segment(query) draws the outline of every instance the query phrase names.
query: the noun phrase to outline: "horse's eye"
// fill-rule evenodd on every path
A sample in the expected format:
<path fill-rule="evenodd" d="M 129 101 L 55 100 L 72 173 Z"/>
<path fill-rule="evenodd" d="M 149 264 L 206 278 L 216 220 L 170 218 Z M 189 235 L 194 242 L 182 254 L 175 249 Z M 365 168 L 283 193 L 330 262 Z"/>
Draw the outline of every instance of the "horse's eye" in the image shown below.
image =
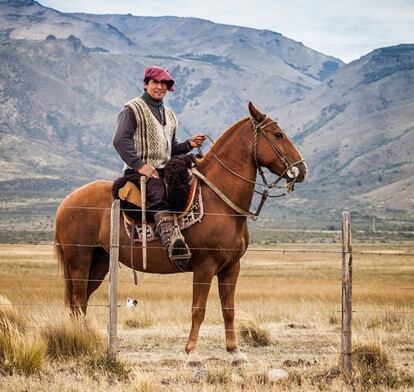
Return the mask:
<path fill-rule="evenodd" d="M 277 132 L 276 134 L 275 132 L 275 137 L 279 139 L 283 137 L 283 134 L 281 132 Z"/>

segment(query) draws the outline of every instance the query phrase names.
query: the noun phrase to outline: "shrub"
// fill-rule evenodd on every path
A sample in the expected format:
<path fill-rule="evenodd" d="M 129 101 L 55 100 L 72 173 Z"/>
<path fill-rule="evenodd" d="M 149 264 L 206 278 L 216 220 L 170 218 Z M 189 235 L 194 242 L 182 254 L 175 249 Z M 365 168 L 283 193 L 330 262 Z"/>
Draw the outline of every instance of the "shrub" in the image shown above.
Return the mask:
<path fill-rule="evenodd" d="M 42 336 L 45 340 L 47 344 L 47 353 L 52 357 L 75 357 L 81 355 L 88 355 L 103 354 L 104 346 L 103 338 L 94 323 L 88 323 L 86 319 L 82 317 L 71 317 L 67 314 L 57 318 L 48 326 L 42 332 Z"/>
<path fill-rule="evenodd" d="M 12 305 L 8 298 L 0 295 L 0 330 L 6 330 L 9 325 L 16 329 L 20 331 L 26 331 L 26 323 L 24 319 L 18 313 Z"/>
<path fill-rule="evenodd" d="M 147 314 L 141 314 L 143 315 L 139 315 L 125 319 L 124 323 L 125 327 L 130 328 L 147 328 L 153 324 L 153 320 L 151 316 Z"/>
<path fill-rule="evenodd" d="M 124 381 L 128 380 L 131 369 L 127 367 L 127 366 L 124 362 L 117 360 L 112 361 L 108 361 L 107 356 L 102 354 L 95 357 L 91 358 L 87 361 L 87 368 L 89 372 L 95 375 L 96 371 L 109 375 L 110 377 L 114 377 L 120 381 Z"/>
<path fill-rule="evenodd" d="M 159 390 L 153 383 L 148 376 L 142 373 L 139 373 L 135 381 L 134 386 L 134 391 L 139 392 L 155 392 Z"/>
<path fill-rule="evenodd" d="M 0 367 L 5 371 L 11 373 L 15 372 L 30 375 L 41 369 L 44 361 L 46 349 L 46 345 L 43 339 L 39 339 L 39 337 L 31 334 L 23 334 L 19 331 L 10 323 L 5 322 L 2 329 L 0 329 Z"/>
<path fill-rule="evenodd" d="M 239 328 L 238 333 L 242 341 L 246 344 L 255 347 L 259 347 L 268 346 L 272 344 L 270 332 L 263 327 L 257 324 L 253 319 L 249 321 L 241 324 Z"/>
<path fill-rule="evenodd" d="M 206 382 L 210 384 L 231 384 L 232 380 L 232 369 L 226 368 L 211 368 L 213 369 L 209 369 L 207 373 Z"/>
<path fill-rule="evenodd" d="M 355 343 L 353 353 L 353 364 L 357 381 L 361 384 L 364 390 L 376 390 L 381 386 L 389 388 L 399 388 L 405 386 L 414 386 L 414 378 L 399 371 L 392 366 L 380 340 L 372 337 L 366 341 Z"/>

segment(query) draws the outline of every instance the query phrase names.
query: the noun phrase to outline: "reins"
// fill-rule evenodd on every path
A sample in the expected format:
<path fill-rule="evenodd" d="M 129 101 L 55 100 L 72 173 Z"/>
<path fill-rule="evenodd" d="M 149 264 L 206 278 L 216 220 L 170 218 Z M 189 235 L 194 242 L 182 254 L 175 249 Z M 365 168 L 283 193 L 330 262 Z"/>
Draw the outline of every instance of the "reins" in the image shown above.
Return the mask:
<path fill-rule="evenodd" d="M 275 198 L 284 196 L 294 191 L 294 185 L 299 172 L 296 165 L 305 161 L 302 159 L 290 164 L 283 152 L 275 145 L 265 133 L 264 128 L 276 122 L 272 120 L 268 123 L 264 124 L 269 118 L 267 115 L 259 124 L 252 116 L 251 118 L 253 133 L 253 155 L 255 164 L 263 182 L 252 181 L 236 172 L 229 167 L 212 151 L 210 152 L 220 165 L 233 175 L 243 180 L 252 184 L 261 186 L 263 190 L 262 192 L 255 190 L 255 192 L 261 195 L 261 200 L 255 213 L 241 208 L 236 205 L 207 178 L 194 167 L 191 171 L 204 182 L 228 205 L 234 210 L 242 215 L 255 220 L 258 218 L 267 198 Z M 274 159 L 280 159 L 285 166 L 285 170 L 278 177 L 275 181 L 269 183 L 266 178 L 263 170 L 258 161 L 257 154 L 257 143 L 259 132 L 267 141 L 277 157 Z M 293 180 L 282 186 L 276 184 L 286 175 Z M 286 189 L 287 191 L 278 195 L 270 195 L 269 192 L 273 189 Z M 207 134 L 206 137 L 213 146 L 214 142 Z"/>
<path fill-rule="evenodd" d="M 252 220 L 256 220 L 258 218 L 258 214 L 245 210 L 240 207 L 239 207 L 234 203 L 222 192 L 205 176 L 194 167 L 193 166 L 192 171 L 197 177 L 198 177 L 211 189 L 228 205 L 234 210 L 240 214 L 244 216 L 246 216 L 252 219 Z"/>

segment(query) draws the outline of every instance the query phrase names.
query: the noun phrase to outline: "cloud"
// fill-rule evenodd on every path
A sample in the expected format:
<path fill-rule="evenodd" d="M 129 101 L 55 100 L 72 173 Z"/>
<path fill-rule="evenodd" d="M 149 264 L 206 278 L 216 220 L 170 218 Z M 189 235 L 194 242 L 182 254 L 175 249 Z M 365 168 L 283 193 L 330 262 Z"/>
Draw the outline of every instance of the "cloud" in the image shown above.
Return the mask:
<path fill-rule="evenodd" d="M 263 0 L 210 0 L 205 2 L 185 0 L 118 0 L 114 2 L 75 0 L 40 0 L 42 4 L 65 12 L 110 13 L 116 13 L 152 16 L 174 15 L 175 16 L 198 17 L 216 22 L 277 31 L 285 36 L 304 43 L 308 47 L 348 61 L 358 58 L 376 48 L 414 41 L 414 2 L 410 0 L 349 0 L 345 1 L 331 0 L 291 0 L 287 1 Z"/>

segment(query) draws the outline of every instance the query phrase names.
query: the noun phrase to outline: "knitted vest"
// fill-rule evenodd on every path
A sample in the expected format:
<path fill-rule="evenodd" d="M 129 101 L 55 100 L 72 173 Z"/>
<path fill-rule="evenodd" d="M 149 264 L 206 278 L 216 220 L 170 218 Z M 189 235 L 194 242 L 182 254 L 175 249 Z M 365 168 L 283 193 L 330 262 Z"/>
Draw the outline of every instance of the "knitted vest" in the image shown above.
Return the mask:
<path fill-rule="evenodd" d="M 175 115 L 170 108 L 165 107 L 165 125 L 161 125 L 142 98 L 138 97 L 124 104 L 133 110 L 136 118 L 137 126 L 134 135 L 134 144 L 137 154 L 145 163 L 149 163 L 156 168 L 164 168 L 166 164 L 170 161 L 171 157 L 172 140 L 178 123 Z M 124 169 L 129 167 L 127 165 Z"/>

